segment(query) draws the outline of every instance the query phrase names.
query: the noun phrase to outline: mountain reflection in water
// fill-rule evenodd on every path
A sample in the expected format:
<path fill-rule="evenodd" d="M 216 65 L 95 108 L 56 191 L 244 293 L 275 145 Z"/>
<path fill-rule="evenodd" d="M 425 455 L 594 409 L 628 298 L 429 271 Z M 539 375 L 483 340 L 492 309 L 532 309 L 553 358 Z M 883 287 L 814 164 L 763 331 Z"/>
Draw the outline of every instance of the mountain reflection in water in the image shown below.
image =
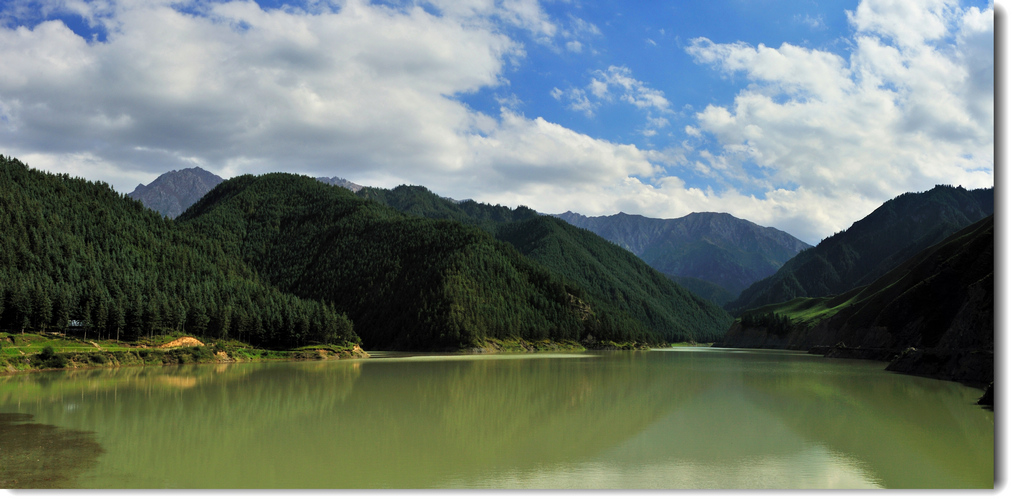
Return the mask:
<path fill-rule="evenodd" d="M 92 466 L 68 475 L 60 486 L 134 488 L 749 488 L 992 487 L 992 413 L 970 404 L 980 392 L 956 384 L 886 373 L 873 361 L 833 361 L 791 352 L 679 350 L 558 355 L 426 356 L 345 361 L 241 364 L 95 370 L 0 377 L 0 412 L 32 413 L 38 420 L 70 429 L 93 431 L 104 452 Z"/>

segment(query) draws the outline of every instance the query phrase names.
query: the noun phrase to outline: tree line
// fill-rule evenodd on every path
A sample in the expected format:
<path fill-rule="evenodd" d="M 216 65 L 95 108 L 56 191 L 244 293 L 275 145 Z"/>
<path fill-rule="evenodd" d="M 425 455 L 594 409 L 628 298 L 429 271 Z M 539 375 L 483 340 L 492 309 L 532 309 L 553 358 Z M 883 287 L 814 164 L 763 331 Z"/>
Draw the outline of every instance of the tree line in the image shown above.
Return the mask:
<path fill-rule="evenodd" d="M 30 168 L 16 159 L 0 156 L 0 293 L 0 329 L 19 332 L 28 330 L 63 331 L 72 320 L 83 322 L 91 337 L 131 340 L 156 333 L 176 330 L 207 337 L 236 339 L 267 347 L 292 347 L 314 342 L 338 343 L 359 341 L 347 316 L 327 304 L 287 294 L 267 285 L 240 259 L 225 251 L 217 242 L 191 232 L 113 190 L 109 185 L 66 175 L 53 175 Z"/>

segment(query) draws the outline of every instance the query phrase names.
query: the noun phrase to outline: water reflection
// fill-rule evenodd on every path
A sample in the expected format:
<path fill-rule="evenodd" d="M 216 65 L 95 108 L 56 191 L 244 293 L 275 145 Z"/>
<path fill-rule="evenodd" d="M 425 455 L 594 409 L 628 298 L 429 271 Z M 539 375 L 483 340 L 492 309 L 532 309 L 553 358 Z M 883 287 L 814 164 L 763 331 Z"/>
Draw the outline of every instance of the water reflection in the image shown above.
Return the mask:
<path fill-rule="evenodd" d="M 958 385 L 891 374 L 870 362 L 826 363 L 819 357 L 783 352 L 737 352 L 700 350 L 549 356 L 426 356 L 367 360 L 110 369 L 0 377 L 0 412 L 33 413 L 39 421 L 95 434 L 105 451 L 94 465 L 66 476 L 59 486 L 149 488 L 416 488 L 442 487 L 529 488 L 824 488 L 970 486 L 992 487 L 992 413 L 970 405 L 970 390 Z"/>

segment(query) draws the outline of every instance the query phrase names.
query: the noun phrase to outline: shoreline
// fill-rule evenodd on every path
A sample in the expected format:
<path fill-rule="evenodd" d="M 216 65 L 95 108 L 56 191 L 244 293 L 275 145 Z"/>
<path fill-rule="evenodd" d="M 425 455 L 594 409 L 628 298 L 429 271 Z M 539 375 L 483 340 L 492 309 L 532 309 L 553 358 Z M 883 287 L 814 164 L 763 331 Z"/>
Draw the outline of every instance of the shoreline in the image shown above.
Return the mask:
<path fill-rule="evenodd" d="M 129 367 L 164 366 L 190 364 L 221 364 L 278 361 L 313 361 L 359 359 L 369 358 L 369 354 L 356 345 L 349 347 L 322 346 L 288 350 L 271 350 L 251 348 L 241 348 L 215 351 L 208 346 L 194 346 L 165 349 L 153 348 L 133 348 L 116 351 L 102 350 L 83 352 L 55 352 L 48 357 L 41 357 L 41 353 L 21 356 L 14 359 L 21 362 L 15 365 L 8 356 L 0 364 L 0 376 L 47 371 L 61 371 Z"/>
<path fill-rule="evenodd" d="M 0 376 L 34 372 L 193 364 L 215 364 L 280 361 L 314 361 L 370 358 L 370 354 L 358 345 L 312 345 L 289 350 L 273 350 L 246 346 L 235 342 L 216 341 L 204 343 L 190 336 L 177 333 L 178 339 L 161 345 L 152 345 L 152 339 L 136 345 L 109 345 L 110 341 L 61 338 L 54 338 L 40 334 L 28 335 L 33 342 L 15 347 L 20 349 L 41 348 L 39 352 L 22 353 L 15 356 L 0 354 Z M 480 347 L 430 351 L 466 355 L 521 354 L 560 352 L 584 352 L 592 350 L 623 351 L 642 351 L 651 349 L 649 345 L 606 341 L 594 342 L 588 346 L 575 342 L 545 340 L 535 341 L 486 339 Z M 185 339 L 193 341 L 187 346 L 175 345 Z M 69 342 L 82 350 L 66 350 Z"/>

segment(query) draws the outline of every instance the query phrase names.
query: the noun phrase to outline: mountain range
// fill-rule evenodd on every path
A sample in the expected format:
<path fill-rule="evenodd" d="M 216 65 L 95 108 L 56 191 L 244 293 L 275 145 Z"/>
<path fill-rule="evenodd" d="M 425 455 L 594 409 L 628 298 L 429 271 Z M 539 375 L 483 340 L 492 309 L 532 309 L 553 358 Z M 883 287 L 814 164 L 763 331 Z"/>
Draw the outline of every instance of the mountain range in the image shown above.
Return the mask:
<path fill-rule="evenodd" d="M 511 244 L 520 252 L 593 294 L 600 302 L 626 313 L 656 330 L 670 342 L 683 341 L 715 341 L 728 326 L 730 318 L 724 310 L 674 283 L 629 252 L 592 233 L 523 206 L 514 209 L 467 200 L 459 202 L 438 196 L 424 187 L 412 186 L 399 186 L 393 189 L 366 188 L 357 194 L 361 197 L 386 204 L 409 215 L 437 220 L 451 221 L 482 229 L 498 239 Z"/>
<path fill-rule="evenodd" d="M 613 257 L 604 263 L 606 277 L 558 273 L 478 226 L 413 216 L 313 178 L 289 174 L 247 175 L 221 182 L 175 220 L 165 218 L 103 184 L 33 170 L 15 159 L 0 158 L 0 232 L 7 238 L 0 248 L 0 330 L 63 328 L 70 320 L 81 320 L 98 335 L 132 340 L 153 332 L 178 330 L 206 338 L 233 338 L 271 347 L 294 347 L 306 344 L 362 341 L 369 349 L 416 350 L 528 350 L 538 348 L 636 348 L 665 345 L 667 338 L 707 341 L 720 337 L 731 320 L 720 307 L 696 298 L 637 260 L 642 271 L 611 271 L 619 266 Z M 574 240 L 544 239 L 529 242 L 542 250 L 547 243 L 571 244 Z M 615 283 L 617 279 L 642 277 L 646 273 L 652 277 L 637 284 Z M 539 222 L 562 224 L 571 232 L 584 232 L 545 216 Z M 635 285 L 664 292 L 634 292 Z M 632 256 L 602 240 L 604 247 Z"/>
<path fill-rule="evenodd" d="M 630 251 L 675 282 L 700 296 L 721 305 L 733 300 L 740 292 L 754 281 L 774 273 L 783 263 L 808 245 L 785 233 L 773 228 L 766 228 L 724 213 L 695 213 L 679 219 L 658 219 L 622 214 L 606 217 L 588 217 L 568 212 L 557 217 L 578 227 L 590 230 Z M 129 196 L 166 216 L 175 218 L 223 180 L 218 176 L 197 167 L 165 173 L 148 185 L 139 185 Z M 470 211 L 471 205 L 479 211 L 501 212 L 489 206 L 468 200 L 459 202 L 448 198 L 432 196 L 433 202 L 420 201 L 415 209 L 407 204 L 403 211 L 436 218 L 459 219 L 437 206 L 442 202 Z M 336 176 L 316 178 L 321 182 L 359 192 L 363 190 L 363 186 Z M 538 212 L 523 208 L 517 218 L 538 217 Z M 369 198 L 379 189 L 365 188 Z M 478 219 L 473 225 L 481 225 L 482 221 Z M 488 219 L 500 217 L 496 213 Z"/>
<path fill-rule="evenodd" d="M 888 201 L 846 230 L 828 237 L 812 248 L 804 250 L 787 262 L 774 274 L 753 284 L 725 307 L 734 315 L 761 306 L 787 301 L 794 298 L 832 296 L 872 282 L 921 251 L 940 242 L 954 233 L 994 212 L 994 192 L 993 188 L 972 190 L 944 185 L 940 185 L 922 193 L 906 193 Z"/>
<path fill-rule="evenodd" d="M 551 340 L 573 342 L 589 347 L 606 346 L 608 341 L 631 345 L 663 344 L 667 340 L 714 341 L 731 323 L 724 310 L 685 291 L 639 261 L 620 266 L 613 258 L 603 263 L 604 270 L 577 275 L 548 266 L 539 256 L 526 254 L 480 227 L 445 219 L 431 219 L 405 213 L 361 195 L 296 175 L 237 176 L 214 189 L 176 220 L 184 226 L 221 244 L 228 251 L 241 257 L 273 286 L 306 299 L 320 300 L 344 310 L 368 349 L 434 350 L 489 347 Z M 546 236 L 529 242 L 542 248 L 545 243 L 570 244 L 573 240 L 547 239 L 559 233 L 542 233 Z M 562 248 L 558 256 L 574 265 L 588 250 L 570 252 Z M 619 251 L 627 258 L 633 256 L 601 239 L 599 253 Z M 442 206 L 452 204 L 432 194 L 427 198 Z M 547 222 L 569 226 L 549 217 L 540 217 L 540 228 Z M 640 267 L 641 271 L 618 270 L 630 266 Z"/>
<path fill-rule="evenodd" d="M 674 219 L 659 219 L 621 213 L 612 216 L 590 217 L 571 212 L 555 216 L 574 225 L 591 231 L 635 254 L 651 266 L 691 289 L 705 293 L 706 297 L 725 301 L 727 297 L 734 298 L 754 282 L 775 273 L 785 262 L 811 246 L 784 232 L 773 228 L 761 226 L 725 213 L 700 212 Z M 711 284 L 724 290 L 728 294 L 716 293 L 713 288 L 703 284 Z"/>
<path fill-rule="evenodd" d="M 148 185 L 139 184 L 128 196 L 141 202 L 148 208 L 152 209 L 169 218 L 175 218 L 224 180 L 220 177 L 199 167 L 194 167 L 180 170 L 172 170 L 161 175 Z M 333 177 L 317 177 L 318 181 L 331 185 L 340 186 L 356 193 L 364 187 L 337 176 Z"/>
<path fill-rule="evenodd" d="M 423 187 L 361 188 L 354 193 L 344 179 L 319 180 L 291 174 L 245 175 L 217 183 L 175 220 L 161 218 L 133 197 L 117 195 L 108 185 L 32 170 L 18 160 L 0 156 L 0 231 L 7 238 L 0 248 L 0 329 L 61 327 L 72 319 L 85 320 L 97 333 L 131 339 L 155 330 L 183 330 L 200 336 L 237 338 L 277 348 L 315 342 L 363 341 L 371 349 L 436 350 L 556 348 L 575 345 L 590 348 L 635 348 L 675 341 L 704 341 L 729 346 L 805 349 L 822 348 L 831 355 L 893 359 L 889 369 L 974 383 L 991 380 L 994 344 L 994 190 L 942 186 L 893 198 L 849 228 L 788 259 L 776 273 L 749 286 L 734 303 L 736 322 L 722 309 L 679 285 L 696 277 L 669 279 L 639 257 L 680 244 L 694 262 L 719 253 L 739 265 L 761 264 L 782 255 L 775 246 L 806 247 L 788 235 L 722 214 L 703 213 L 669 221 L 624 215 L 590 219 L 573 214 L 546 217 L 533 210 L 442 198 Z M 145 188 L 172 195 L 171 188 L 199 191 L 216 177 L 197 168 L 165 174 Z M 619 237 L 633 252 L 568 221 L 575 220 Z"/>

